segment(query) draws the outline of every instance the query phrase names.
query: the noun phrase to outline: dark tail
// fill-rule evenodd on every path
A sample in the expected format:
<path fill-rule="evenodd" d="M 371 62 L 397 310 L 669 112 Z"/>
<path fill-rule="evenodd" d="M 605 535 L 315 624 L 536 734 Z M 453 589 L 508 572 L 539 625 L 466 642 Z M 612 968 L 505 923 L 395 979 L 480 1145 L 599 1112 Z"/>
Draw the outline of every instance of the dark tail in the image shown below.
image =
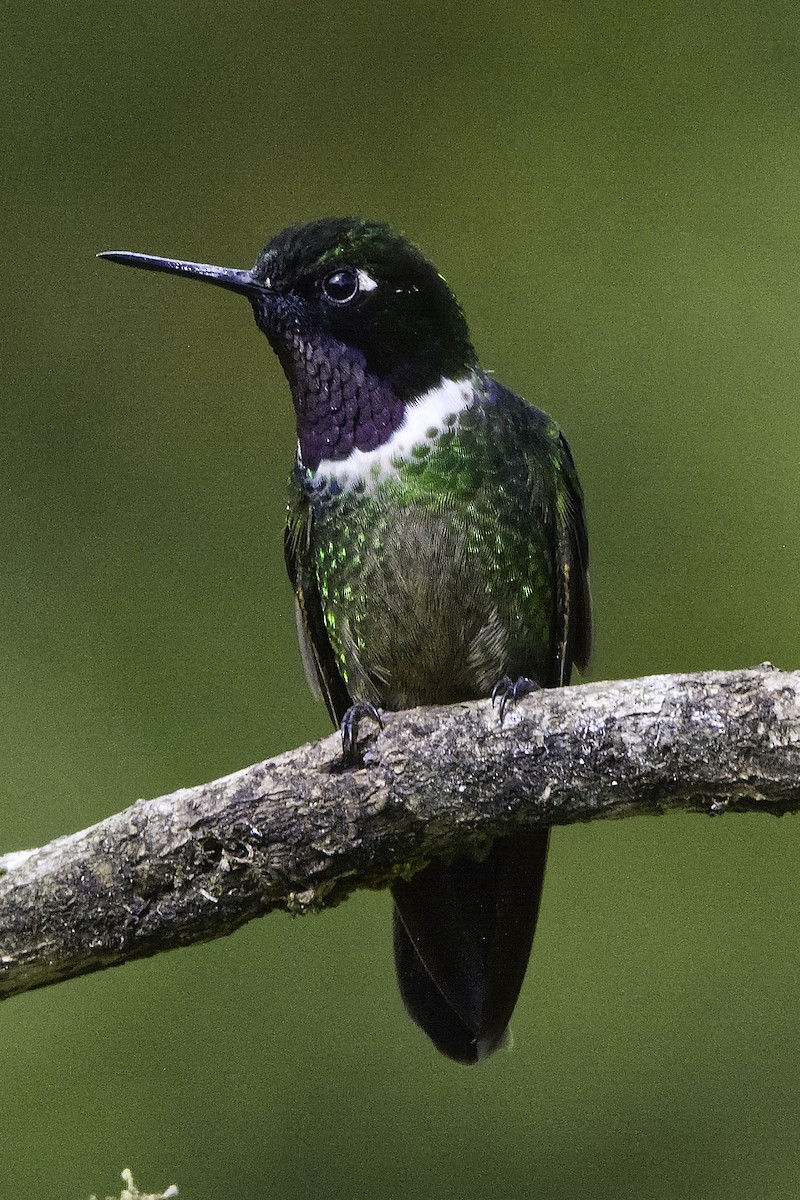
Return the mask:
<path fill-rule="evenodd" d="M 465 1064 L 477 1063 L 505 1043 L 508 1025 L 525 974 L 537 918 L 547 852 L 548 830 L 496 840 L 484 862 L 461 859 L 449 864 L 434 862 L 409 880 L 394 884 L 394 953 L 400 991 L 409 1014 L 443 1054 Z"/>

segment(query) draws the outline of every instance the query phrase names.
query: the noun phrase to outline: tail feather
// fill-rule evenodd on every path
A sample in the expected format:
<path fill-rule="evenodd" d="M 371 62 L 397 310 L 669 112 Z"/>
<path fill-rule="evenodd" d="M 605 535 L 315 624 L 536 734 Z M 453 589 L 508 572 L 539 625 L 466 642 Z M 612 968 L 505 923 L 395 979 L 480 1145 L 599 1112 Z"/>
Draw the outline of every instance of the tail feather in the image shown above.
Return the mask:
<path fill-rule="evenodd" d="M 395 962 L 401 994 L 411 1018 L 425 1031 L 442 1053 L 462 1063 L 474 1063 L 506 1044 L 507 1028 L 526 970 L 539 907 L 548 839 L 547 831 L 498 839 L 483 862 L 461 859 L 449 864 L 434 862 L 410 880 L 397 882 L 392 890 L 395 903 L 394 938 Z"/>
<path fill-rule="evenodd" d="M 422 963 L 396 909 L 393 916 L 394 950 L 396 969 L 401 997 L 409 1013 L 418 1026 L 428 1035 L 441 1053 L 458 1062 L 468 1065 L 474 1064 L 498 1046 L 485 1047 L 478 1039 L 473 1029 L 464 1022 L 447 1002 Z"/>

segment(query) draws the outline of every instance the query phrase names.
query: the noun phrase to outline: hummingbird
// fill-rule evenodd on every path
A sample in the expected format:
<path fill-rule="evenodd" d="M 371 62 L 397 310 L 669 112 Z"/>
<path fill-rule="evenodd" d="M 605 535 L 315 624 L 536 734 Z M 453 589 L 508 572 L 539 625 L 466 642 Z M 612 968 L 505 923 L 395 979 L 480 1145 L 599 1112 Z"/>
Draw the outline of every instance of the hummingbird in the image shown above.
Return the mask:
<path fill-rule="evenodd" d="M 99 256 L 121 264 L 206 282 L 245 295 L 287 378 L 296 416 L 297 450 L 290 478 L 284 553 L 294 595 L 301 656 L 312 692 L 323 699 L 342 735 L 345 757 L 354 760 L 359 720 L 388 711 L 492 697 L 504 708 L 527 690 L 566 685 L 573 665 L 583 670 L 590 653 L 591 622 L 586 525 L 581 487 L 569 446 L 552 418 L 501 384 L 479 364 L 464 313 L 445 279 L 409 240 L 378 221 L 339 217 L 286 228 L 269 242 L 249 270 L 118 251 Z M 528 963 L 539 908 L 548 842 L 547 829 L 498 837 L 482 860 L 465 855 L 435 861 L 393 884 L 393 947 L 400 993 L 410 1016 L 443 1054 L 462 1064 L 475 1064 L 503 1046 Z"/>

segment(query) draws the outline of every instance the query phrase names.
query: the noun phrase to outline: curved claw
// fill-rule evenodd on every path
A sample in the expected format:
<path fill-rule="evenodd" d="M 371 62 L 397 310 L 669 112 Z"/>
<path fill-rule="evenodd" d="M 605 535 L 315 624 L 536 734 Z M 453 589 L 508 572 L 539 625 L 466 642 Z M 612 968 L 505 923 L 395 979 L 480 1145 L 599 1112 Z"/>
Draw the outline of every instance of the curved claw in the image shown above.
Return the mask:
<path fill-rule="evenodd" d="M 371 701 L 359 701 L 350 706 L 345 712 L 340 724 L 344 759 L 346 763 L 352 763 L 358 760 L 356 750 L 359 724 L 362 719 L 366 717 L 376 722 L 382 730 L 384 725 L 379 711 Z"/>
<path fill-rule="evenodd" d="M 501 726 L 505 716 L 507 705 L 526 695 L 541 689 L 541 685 L 529 677 L 520 677 L 513 681 L 510 676 L 505 675 L 495 685 L 491 693 L 492 706 L 499 699 L 499 718 Z"/>

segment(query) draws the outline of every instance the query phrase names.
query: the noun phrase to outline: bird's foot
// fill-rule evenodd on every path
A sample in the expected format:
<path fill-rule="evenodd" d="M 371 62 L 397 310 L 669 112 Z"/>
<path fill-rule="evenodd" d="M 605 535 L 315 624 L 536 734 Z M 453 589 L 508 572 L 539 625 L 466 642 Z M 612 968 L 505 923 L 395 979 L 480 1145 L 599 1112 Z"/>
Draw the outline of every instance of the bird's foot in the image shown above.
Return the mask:
<path fill-rule="evenodd" d="M 379 712 L 375 705 L 369 701 L 359 701 L 350 706 L 346 711 L 340 724 L 344 760 L 347 765 L 353 765 L 358 762 L 357 743 L 359 723 L 363 718 L 367 717 L 376 722 L 380 728 L 384 728 L 383 722 Z"/>
<path fill-rule="evenodd" d="M 491 697 L 493 706 L 499 699 L 499 714 L 500 724 L 503 723 L 507 705 L 514 702 L 521 697 L 536 691 L 541 690 L 541 686 L 533 679 L 522 676 L 513 681 L 510 676 L 506 675 L 499 680 L 492 690 Z"/>

